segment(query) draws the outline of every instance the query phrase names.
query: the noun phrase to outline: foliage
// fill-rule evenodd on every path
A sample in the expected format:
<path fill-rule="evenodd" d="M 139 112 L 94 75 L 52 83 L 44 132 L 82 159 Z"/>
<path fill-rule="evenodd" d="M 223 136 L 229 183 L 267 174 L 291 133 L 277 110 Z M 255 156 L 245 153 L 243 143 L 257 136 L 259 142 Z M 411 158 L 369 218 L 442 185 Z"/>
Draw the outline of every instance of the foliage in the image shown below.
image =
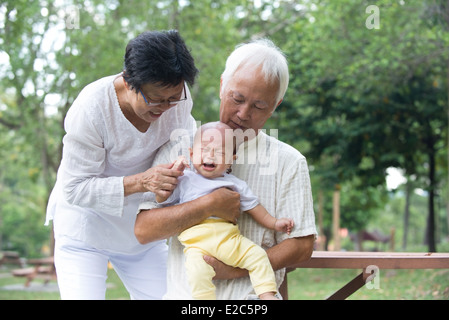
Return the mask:
<path fill-rule="evenodd" d="M 369 3 L 348 1 L 321 1 L 313 4 L 315 9 L 310 11 L 313 23 L 299 21 L 291 26 L 293 32 L 290 38 L 292 71 L 296 76 L 292 81 L 288 104 L 279 108 L 286 114 L 281 123 L 295 124 L 296 130 L 287 132 L 282 138 L 288 141 L 297 141 L 298 135 L 306 140 L 311 147 L 307 154 L 313 162 L 320 163 L 317 172 L 322 178 L 322 187 L 329 188 L 358 177 L 365 189 L 385 184 L 385 172 L 388 167 L 403 167 L 409 175 L 420 173 L 424 162 L 427 166 L 425 189 L 429 191 L 428 239 L 430 251 L 435 251 L 434 219 L 434 191 L 439 183 L 435 175 L 437 154 L 447 148 L 447 62 L 449 58 L 447 24 L 449 20 L 443 4 L 418 1 L 381 1 L 375 2 L 381 12 L 379 29 L 366 28 L 363 12 Z M 302 96 L 293 100 L 291 95 Z"/>

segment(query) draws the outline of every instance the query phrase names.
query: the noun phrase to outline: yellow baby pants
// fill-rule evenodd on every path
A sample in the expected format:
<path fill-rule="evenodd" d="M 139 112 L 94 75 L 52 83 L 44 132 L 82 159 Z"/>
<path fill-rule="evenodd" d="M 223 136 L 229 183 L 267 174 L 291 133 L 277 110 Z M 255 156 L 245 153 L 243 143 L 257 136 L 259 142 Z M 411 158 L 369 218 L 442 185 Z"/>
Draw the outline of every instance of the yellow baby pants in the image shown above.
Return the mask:
<path fill-rule="evenodd" d="M 266 253 L 262 248 L 240 234 L 238 226 L 232 224 L 221 219 L 206 219 L 201 223 L 190 228 L 182 232 L 178 237 L 179 241 L 184 245 L 185 263 L 189 284 L 192 291 L 192 295 L 194 299 L 204 300 L 209 299 L 216 299 L 215 290 L 212 279 L 215 275 L 214 269 L 204 261 L 203 256 L 206 255 L 212 256 L 228 265 L 248 270 L 251 281 L 256 294 L 259 295 L 266 292 L 277 292 L 274 273 Z"/>

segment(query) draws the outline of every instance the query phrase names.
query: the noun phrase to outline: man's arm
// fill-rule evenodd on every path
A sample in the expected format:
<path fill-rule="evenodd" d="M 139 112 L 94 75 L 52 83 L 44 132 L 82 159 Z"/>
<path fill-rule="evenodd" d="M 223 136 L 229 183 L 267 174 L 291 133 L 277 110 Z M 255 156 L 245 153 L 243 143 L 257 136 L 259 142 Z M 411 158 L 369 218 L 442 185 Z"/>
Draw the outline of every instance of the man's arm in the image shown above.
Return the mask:
<path fill-rule="evenodd" d="M 308 235 L 310 236 L 291 238 L 287 239 L 276 245 L 266 250 L 270 261 L 274 270 L 278 270 L 284 268 L 293 267 L 301 262 L 306 261 L 310 259 L 313 252 L 313 248 L 315 239 L 315 235 Z"/>
<path fill-rule="evenodd" d="M 308 235 L 310 236 L 291 238 L 287 239 L 276 245 L 268 249 L 267 252 L 268 257 L 272 266 L 274 271 L 284 268 L 293 267 L 299 263 L 310 259 L 313 251 L 314 239 L 314 235 Z M 243 277 L 248 275 L 248 271 L 244 269 L 230 267 L 213 257 L 208 256 L 204 256 L 204 260 L 214 268 L 216 273 L 215 279 L 230 279 Z"/>
<path fill-rule="evenodd" d="M 220 188 L 207 195 L 185 203 L 168 207 L 151 209 L 141 211 L 137 216 L 135 227 L 135 235 L 138 241 L 143 244 L 158 240 L 165 239 L 177 234 L 213 215 L 224 219 L 235 224 L 240 213 L 240 197 L 238 193 L 225 188 Z"/>

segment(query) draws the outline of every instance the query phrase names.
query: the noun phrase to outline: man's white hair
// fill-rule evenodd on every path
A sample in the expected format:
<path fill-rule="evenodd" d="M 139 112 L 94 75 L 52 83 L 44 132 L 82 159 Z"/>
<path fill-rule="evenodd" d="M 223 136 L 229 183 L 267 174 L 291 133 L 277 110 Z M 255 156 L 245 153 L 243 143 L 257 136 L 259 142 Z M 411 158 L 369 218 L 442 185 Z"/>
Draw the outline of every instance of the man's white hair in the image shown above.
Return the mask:
<path fill-rule="evenodd" d="M 238 45 L 236 48 L 227 59 L 225 69 L 222 75 L 222 93 L 228 82 L 240 66 L 248 64 L 257 67 L 262 66 L 262 72 L 267 82 L 273 83 L 278 81 L 279 85 L 278 93 L 276 99 L 276 107 L 284 96 L 288 86 L 289 78 L 288 64 L 284 53 L 270 40 L 265 38 Z"/>

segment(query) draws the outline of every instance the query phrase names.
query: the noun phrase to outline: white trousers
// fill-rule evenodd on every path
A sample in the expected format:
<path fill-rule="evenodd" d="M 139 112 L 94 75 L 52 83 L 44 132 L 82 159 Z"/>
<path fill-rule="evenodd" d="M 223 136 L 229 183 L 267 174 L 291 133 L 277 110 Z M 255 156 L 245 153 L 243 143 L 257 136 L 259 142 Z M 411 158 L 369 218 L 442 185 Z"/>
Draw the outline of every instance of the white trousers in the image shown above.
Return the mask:
<path fill-rule="evenodd" d="M 112 253 L 104 250 L 100 250 L 90 247 L 83 242 L 64 237 L 58 237 L 55 241 L 55 264 L 61 299 L 66 300 L 104 300 L 106 291 L 107 268 L 108 260 L 113 265 L 114 269 L 124 284 L 132 300 L 150 300 L 161 299 L 166 291 L 166 278 L 167 244 L 162 240 L 149 249 L 136 255 L 129 255 Z"/>

